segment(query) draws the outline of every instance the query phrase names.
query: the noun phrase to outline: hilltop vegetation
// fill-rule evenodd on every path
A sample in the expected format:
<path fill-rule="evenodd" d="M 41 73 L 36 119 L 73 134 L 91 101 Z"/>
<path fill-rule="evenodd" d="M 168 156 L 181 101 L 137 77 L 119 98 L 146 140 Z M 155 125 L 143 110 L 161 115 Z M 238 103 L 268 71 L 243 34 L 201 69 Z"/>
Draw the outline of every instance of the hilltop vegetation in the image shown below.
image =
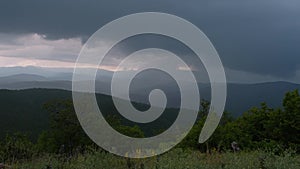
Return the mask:
<path fill-rule="evenodd" d="M 11 134 L 17 132 L 24 133 L 29 136 L 31 140 L 36 140 L 42 131 L 49 129 L 50 125 L 50 114 L 46 107 L 50 108 L 51 106 L 54 110 L 58 104 L 69 102 L 71 104 L 72 93 L 70 91 L 53 89 L 29 89 L 25 90 L 0 90 L 0 117 L 0 138 L 4 138 L 5 134 Z M 167 127 L 171 125 L 173 120 L 177 117 L 177 110 L 171 108 L 166 110 L 160 118 L 154 122 L 147 125 L 140 125 L 141 129 L 144 131 L 145 135 L 151 135 L 156 134 L 160 127 Z M 114 106 L 111 96 L 100 94 L 96 95 L 98 102 L 99 106 L 102 112 L 106 116 L 116 116 L 125 124 L 130 126 L 134 126 L 134 124 L 122 117 L 118 112 Z M 138 103 L 133 103 L 138 109 L 145 110 L 150 106 L 144 104 Z M 70 104 L 69 107 L 73 107 Z"/>
<path fill-rule="evenodd" d="M 0 90 L 0 103 L 1 107 L 0 116 L 1 116 L 0 121 L 0 138 L 2 138 L 8 133 L 20 132 L 25 133 L 31 137 L 32 139 L 36 139 L 41 132 L 49 128 L 49 115 L 43 107 L 43 105 L 51 100 L 62 99 L 71 99 L 71 93 L 67 91 L 62 90 L 40 89 L 30 89 L 28 90 L 18 90 L 14 91 L 10 90 Z"/>
<path fill-rule="evenodd" d="M 255 168 L 260 165 L 267 166 L 273 166 L 281 168 L 292 168 L 299 165 L 300 126 L 299 122 L 300 108 L 300 93 L 296 90 L 287 93 L 283 99 L 283 109 L 275 109 L 268 107 L 266 103 L 262 103 L 260 107 L 254 107 L 238 118 L 232 118 L 229 113 L 225 112 L 220 124 L 210 139 L 203 144 L 198 144 L 198 136 L 206 118 L 209 105 L 208 101 L 202 101 L 198 119 L 196 123 L 185 139 L 177 146 L 174 151 L 176 155 L 168 153 L 160 158 L 171 161 L 165 162 L 161 161 L 155 162 L 155 165 L 172 167 L 175 162 L 175 168 L 181 166 L 177 161 L 189 160 L 188 164 L 193 168 L 197 165 L 209 168 L 219 166 L 229 166 L 226 168 L 242 167 L 249 164 L 250 168 Z M 119 166 L 129 165 L 130 160 L 113 156 L 95 145 L 84 133 L 76 117 L 72 102 L 69 100 L 57 100 L 44 105 L 44 109 L 49 113 L 49 128 L 41 132 L 37 140 L 30 140 L 25 134 L 19 133 L 11 135 L 7 135 L 0 143 L 0 160 L 8 164 L 30 166 L 29 168 L 33 168 L 42 165 L 51 164 L 52 166 L 61 165 L 65 168 L 76 168 L 77 166 L 86 165 L 91 168 L 97 167 L 97 164 L 105 166 L 115 163 Z M 112 127 L 124 134 L 133 137 L 146 137 L 145 131 L 138 125 L 128 125 L 118 114 L 112 115 L 108 113 L 105 117 Z M 237 142 L 242 152 L 237 154 L 231 154 L 231 144 L 233 141 Z M 99 158 L 103 158 L 103 164 L 93 161 Z M 143 165 L 151 166 L 151 163 L 144 161 Z M 162 132 L 167 128 L 162 127 L 157 133 Z M 231 163 L 228 158 L 236 160 Z M 285 165 L 284 160 L 291 161 Z M 262 157 L 255 156 L 262 153 Z M 205 156 L 201 153 L 211 154 Z M 279 161 L 272 162 L 275 158 Z M 134 164 L 140 163 L 135 161 Z"/>

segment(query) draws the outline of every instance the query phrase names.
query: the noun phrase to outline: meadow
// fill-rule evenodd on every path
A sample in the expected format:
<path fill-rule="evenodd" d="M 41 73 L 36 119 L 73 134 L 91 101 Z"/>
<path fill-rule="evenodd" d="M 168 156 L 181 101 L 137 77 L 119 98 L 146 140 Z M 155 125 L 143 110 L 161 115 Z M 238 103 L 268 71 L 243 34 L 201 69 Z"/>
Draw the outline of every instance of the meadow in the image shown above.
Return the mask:
<path fill-rule="evenodd" d="M 83 154 L 79 154 L 73 157 L 65 157 L 61 155 L 44 155 L 30 160 L 18 161 L 12 164 L 11 167 L 17 169 L 85 169 L 216 169 L 220 168 L 229 169 L 296 169 L 300 168 L 300 156 L 291 151 L 286 151 L 279 155 L 275 155 L 273 152 L 259 151 L 260 150 L 248 152 L 244 151 L 234 153 L 229 151 L 221 153 L 214 151 L 210 154 L 202 153 L 198 151 L 176 148 L 162 155 L 144 159 L 128 159 L 116 156 L 109 153 L 97 150 Z"/>

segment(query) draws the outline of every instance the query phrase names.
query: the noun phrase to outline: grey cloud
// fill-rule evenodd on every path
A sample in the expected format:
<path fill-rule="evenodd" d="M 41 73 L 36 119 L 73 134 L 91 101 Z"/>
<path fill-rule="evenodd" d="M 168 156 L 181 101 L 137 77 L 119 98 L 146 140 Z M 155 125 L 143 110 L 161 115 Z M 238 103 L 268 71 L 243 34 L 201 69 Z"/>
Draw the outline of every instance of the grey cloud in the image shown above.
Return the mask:
<path fill-rule="evenodd" d="M 157 0 L 151 1 L 141 0 L 121 1 L 111 0 L 105 1 L 87 0 L 75 0 L 71 1 L 63 0 L 44 0 L 46 1 L 34 0 L 21 1 L 13 0 L 0 1 L 0 32 L 5 33 L 34 33 L 45 34 L 49 40 L 54 39 L 80 37 L 84 41 L 94 32 L 106 23 L 112 20 L 127 14 L 138 12 L 151 11 L 165 12 L 177 15 L 186 19 L 197 25 L 200 29 L 204 31 L 211 40 L 218 51 L 225 66 L 231 69 L 254 73 L 264 75 L 268 75 L 280 77 L 292 77 L 299 68 L 300 62 L 300 49 L 298 46 L 300 43 L 300 24 L 299 20 L 300 12 L 300 1 L 294 0 L 267 0 L 263 1 L 259 0 L 229 0 L 225 1 L 217 0 L 201 1 L 197 0 L 185 1 L 175 1 L 171 0 L 161 1 Z"/>
<path fill-rule="evenodd" d="M 75 37 L 81 37 L 85 38 L 89 36 L 99 28 L 108 22 L 124 15 L 136 12 L 141 12 L 145 10 L 157 9 L 158 7 L 163 9 L 163 5 L 158 0 L 150 2 L 137 0 L 127 1 L 105 0 L 106 1 L 92 0 L 87 1 L 85 0 L 45 0 L 43 1 L 37 0 L 19 1 L 17 0 L 0 1 L 0 17 L 1 23 L 0 30 L 1 32 L 30 33 L 34 32 L 35 33 L 45 34 L 50 39 L 55 39 Z M 156 4 L 158 5 L 151 5 Z"/>

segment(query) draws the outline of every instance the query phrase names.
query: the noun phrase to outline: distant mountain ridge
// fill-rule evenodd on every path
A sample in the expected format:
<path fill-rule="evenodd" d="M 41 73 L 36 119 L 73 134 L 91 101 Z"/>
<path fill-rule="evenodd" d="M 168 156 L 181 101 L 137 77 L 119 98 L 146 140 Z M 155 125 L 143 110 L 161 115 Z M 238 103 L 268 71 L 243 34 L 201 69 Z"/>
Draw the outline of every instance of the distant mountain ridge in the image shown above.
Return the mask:
<path fill-rule="evenodd" d="M 279 107 L 282 105 L 281 100 L 286 92 L 300 88 L 300 84 L 296 84 L 288 82 L 269 82 L 254 84 L 244 84 L 228 83 L 227 101 L 225 109 L 230 112 L 235 116 L 239 116 L 253 106 L 258 106 L 262 102 L 266 102 L 273 107 Z M 0 77 L 0 89 L 18 90 L 39 88 L 42 89 L 59 89 L 71 91 L 72 89 L 72 73 L 73 69 L 67 68 L 62 68 L 62 70 L 33 67 L 20 68 L 0 68 L 0 70 L 5 70 L 6 72 L 15 73 L 21 70 L 27 70 L 20 74 L 13 74 L 9 76 Z M 148 96 L 150 91 L 157 88 L 163 89 L 167 94 L 168 98 L 168 105 L 171 107 L 178 107 L 180 102 L 180 93 L 177 86 L 172 84 L 175 84 L 174 79 L 171 79 L 164 75 L 155 74 L 158 72 L 147 72 L 142 76 L 138 76 L 130 87 L 130 97 L 133 101 L 148 104 Z M 99 70 L 100 72 L 96 77 L 96 93 L 110 95 L 111 88 L 110 83 L 114 72 L 103 70 Z M 210 100 L 211 91 L 210 84 L 204 83 L 198 83 L 199 93 L 202 99 Z M 189 90 L 189 86 L 192 82 L 184 82 L 186 90 Z M 43 76 L 37 73 L 44 73 L 49 72 Z M 29 74 L 34 72 L 38 74 Z M 126 72 L 122 72 L 126 76 Z"/>
<path fill-rule="evenodd" d="M 238 116 L 253 106 L 258 106 L 262 102 L 266 102 L 273 107 L 281 107 L 282 103 L 281 102 L 286 92 L 297 89 L 300 89 L 300 84 L 296 84 L 288 82 L 278 81 L 280 82 L 270 82 L 254 84 L 242 84 L 228 83 L 227 86 L 228 91 L 227 97 L 227 101 L 225 109 L 230 112 L 235 116 Z M 72 89 L 72 84 L 71 80 L 60 80 L 32 74 L 18 74 L 4 77 L 0 77 L 0 89 L 18 90 L 39 88 L 42 89 L 59 89 L 71 91 Z M 169 106 L 174 107 L 179 107 L 178 98 L 180 98 L 180 93 L 175 86 L 170 85 L 173 81 L 160 82 L 160 80 L 156 80 L 155 83 L 151 84 L 151 79 L 145 82 L 142 78 L 141 83 L 136 83 L 135 87 L 131 91 L 131 99 L 136 102 L 148 104 L 148 92 L 156 88 L 157 86 L 164 89 L 171 99 L 169 101 Z M 110 82 L 111 78 L 108 72 L 105 76 L 97 76 L 96 81 L 96 92 L 101 94 L 110 95 Z M 211 89 L 209 84 L 198 83 L 201 98 L 203 99 L 210 100 Z M 64 74 L 60 77 L 66 76 L 70 76 L 70 74 Z"/>
<path fill-rule="evenodd" d="M 35 139 L 38 134 L 49 127 L 49 114 L 47 114 L 43 108 L 43 105 L 49 101 L 58 100 L 72 99 L 72 95 L 71 91 L 55 89 L 37 89 L 15 90 L 8 90 L 0 89 L 0 138 L 4 136 L 7 133 L 15 132 L 19 131 L 27 133 L 33 138 Z M 290 90 L 299 89 L 299 85 L 283 82 L 278 82 L 276 83 L 269 83 L 249 85 L 231 84 L 228 85 L 228 93 L 226 108 L 233 116 L 238 116 L 254 106 L 259 106 L 261 102 L 265 102 L 272 108 L 281 107 L 283 98 L 285 93 Z M 101 112 L 108 113 L 116 113 L 117 111 L 110 100 L 111 96 L 99 94 L 97 94 L 97 100 L 100 101 L 100 106 Z M 153 123 L 154 127 L 142 126 L 142 129 L 151 133 L 152 129 L 161 127 L 159 124 L 169 125 L 176 118 L 176 114 L 171 113 L 176 110 L 169 109 L 170 113 L 163 113 L 164 117 L 160 117 L 162 121 Z M 138 103 L 133 103 L 144 110 L 146 105 L 147 104 Z M 204 90 L 204 95 L 207 94 L 207 90 Z"/>
<path fill-rule="evenodd" d="M 57 72 L 44 76 L 25 72 L 21 74 L 15 74 L 0 77 L 0 136 L 8 132 L 14 132 L 19 131 L 28 132 L 32 137 L 36 137 L 41 131 L 48 128 L 49 116 L 42 107 L 46 103 L 52 100 L 59 99 L 72 99 L 72 72 Z M 270 82 L 254 84 L 243 84 L 227 83 L 227 97 L 225 109 L 235 117 L 237 117 L 254 106 L 260 106 L 261 102 L 266 102 L 270 107 L 277 108 L 282 107 L 282 100 L 286 92 L 300 88 L 300 84 L 278 81 L 280 82 Z M 133 102 L 140 107 L 144 108 L 149 106 L 148 96 L 150 91 L 156 88 L 163 89 L 168 99 L 168 110 L 173 111 L 180 106 L 180 93 L 173 79 L 169 79 L 163 76 L 158 76 L 151 73 L 147 75 L 151 78 L 137 77 L 137 81 L 133 81 L 130 93 L 130 97 Z M 104 112 L 111 113 L 116 111 L 111 101 L 109 101 L 111 88 L 110 83 L 113 73 L 108 71 L 102 71 L 101 75 L 97 74 L 96 81 L 96 91 L 98 100 L 104 101 Z M 206 83 L 198 83 L 199 91 L 201 99 L 210 100 L 211 91 L 210 84 Z M 162 124 L 168 125 L 176 117 L 174 113 L 166 114 L 160 122 L 153 123 L 157 128 Z M 152 127 L 141 126 L 147 133 L 151 133 Z M 192 82 L 184 82 L 185 88 L 189 91 L 189 86 Z"/>
<path fill-rule="evenodd" d="M 22 82 L 39 81 L 45 81 L 49 80 L 45 77 L 40 75 L 30 74 L 17 74 L 8 76 L 0 77 L 0 83 L 2 84 L 4 83 L 9 84 L 18 82 Z"/>

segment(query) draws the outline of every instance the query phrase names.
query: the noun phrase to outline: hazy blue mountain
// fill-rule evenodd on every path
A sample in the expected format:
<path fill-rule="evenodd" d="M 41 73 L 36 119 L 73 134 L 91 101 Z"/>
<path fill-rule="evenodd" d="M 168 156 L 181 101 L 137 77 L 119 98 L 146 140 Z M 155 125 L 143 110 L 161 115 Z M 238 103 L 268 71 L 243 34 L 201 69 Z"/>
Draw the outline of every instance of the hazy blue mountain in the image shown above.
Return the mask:
<path fill-rule="evenodd" d="M 32 66 L 29 66 L 25 67 L 0 67 L 0 77 L 7 76 L 9 76 L 19 74 L 34 74 L 46 77 L 53 76 L 54 76 L 58 74 L 67 72 L 71 73 L 72 71 L 72 69 L 68 68 L 45 68 Z"/>
<path fill-rule="evenodd" d="M 238 84 L 228 83 L 228 92 L 227 97 L 226 110 L 237 116 L 244 112 L 253 106 L 258 106 L 262 102 L 266 102 L 273 107 L 281 107 L 281 100 L 286 92 L 300 88 L 300 85 L 287 82 L 267 82 L 269 83 L 251 84 Z M 166 77 L 163 75 L 159 76 L 154 74 L 149 74 L 148 78 L 143 78 L 146 76 L 137 76 L 137 78 L 132 81 L 130 88 L 130 97 L 133 101 L 148 104 L 148 98 L 149 94 L 152 90 L 157 88 L 161 89 L 165 92 L 168 99 L 168 106 L 177 108 L 180 104 L 180 94 L 179 89 L 174 79 Z M 46 77 L 38 75 L 26 74 L 11 75 L 13 76 L 0 77 L 0 89 L 7 89 L 14 90 L 38 88 L 72 90 L 72 83 L 70 80 L 59 80 L 58 75 L 56 78 Z M 112 74 L 107 70 L 104 74 L 97 74 L 96 83 L 96 92 L 101 94 L 110 95 L 111 88 L 110 85 Z M 209 84 L 202 83 L 198 83 L 201 98 L 208 100 L 210 99 L 211 90 Z M 71 80 L 72 73 L 61 73 L 61 79 L 67 78 L 68 75 Z M 189 86 L 192 83 L 186 82 L 184 83 L 186 89 L 190 90 Z M 82 83 L 86 83 L 88 81 L 82 81 Z"/>
<path fill-rule="evenodd" d="M 52 100 L 59 99 L 71 99 L 72 92 L 69 90 L 71 86 L 71 81 L 25 81 L 17 82 L 9 84 L 9 88 L 19 89 L 30 88 L 25 90 L 0 90 L 0 136 L 7 132 L 22 131 L 27 132 L 34 137 L 40 132 L 48 127 L 48 115 L 42 108 L 44 104 Z M 228 84 L 228 91 L 226 107 L 225 109 L 234 116 L 237 117 L 254 106 L 259 106 L 261 102 L 265 102 L 272 108 L 281 107 L 283 98 L 285 93 L 292 90 L 300 89 L 300 85 L 286 82 L 268 82 L 270 83 L 252 84 Z M 176 91 L 176 85 L 153 83 L 155 84 L 137 87 L 136 90 L 131 91 L 131 98 L 135 103 L 133 104 L 143 110 L 147 109 L 148 105 L 148 94 L 157 85 L 164 90 L 168 98 L 168 104 L 169 108 L 164 116 L 160 117 L 160 121 L 153 122 L 154 127 L 149 127 L 148 124 L 140 127 L 149 133 L 155 128 L 157 129 L 161 126 L 158 124 L 163 124 L 167 126 L 176 118 L 176 109 L 171 109 L 178 107 L 180 95 L 178 91 Z M 105 82 L 97 82 L 98 90 L 96 91 L 103 90 L 102 94 L 97 94 L 97 100 L 100 101 L 99 106 L 104 113 L 118 113 L 115 108 L 111 100 L 111 96 L 104 94 L 110 90 L 109 83 Z M 202 98 L 209 100 L 210 96 L 210 85 L 206 84 L 198 84 Z M 45 80 L 45 78 L 38 76 L 24 75 L 24 77 L 31 77 L 31 80 Z M 129 124 L 131 123 L 123 119 L 124 122 Z M 0 81 L 0 88 L 3 88 Z M 31 88 L 41 88 L 39 89 L 29 89 Z M 66 90 L 57 90 L 59 89 L 68 89 Z M 134 84 L 135 85 L 141 85 L 138 83 Z"/>
<path fill-rule="evenodd" d="M 11 83 L 1 83 L 0 81 L 0 89 L 18 90 L 23 89 L 44 88 L 42 89 L 56 89 L 71 90 L 71 81 L 21 81 L 23 82 Z"/>
<path fill-rule="evenodd" d="M 38 88 L 72 90 L 72 83 L 73 69 L 69 68 L 43 68 L 30 66 L 32 67 L 0 67 L 0 89 L 7 89 L 14 90 Z M 275 107 L 281 106 L 281 99 L 287 91 L 298 89 L 300 85 L 286 82 L 267 82 L 269 83 L 251 84 L 240 84 L 228 83 L 228 91 L 226 109 L 236 116 L 239 115 L 253 106 L 257 106 L 262 102 L 267 102 L 270 106 Z M 146 72 L 139 73 L 131 83 L 130 89 L 130 98 L 134 101 L 148 104 L 148 94 L 154 89 L 158 88 L 163 90 L 166 94 L 168 98 L 168 107 L 178 107 L 180 102 L 180 92 L 175 80 L 168 75 L 157 71 L 144 71 Z M 99 69 L 96 78 L 96 92 L 103 94 L 110 95 L 111 88 L 110 84 L 114 72 Z M 198 83 L 201 98 L 209 100 L 211 92 L 210 85 L 207 83 Z M 183 83 L 186 90 L 190 90 L 189 86 L 193 83 L 182 79 L 178 79 Z M 122 71 L 120 75 L 125 78 L 131 71 Z M 91 79 L 89 74 L 82 74 L 83 79 Z M 183 79 L 184 77 L 184 72 L 181 72 Z M 82 81 L 83 84 L 89 81 Z"/>
<path fill-rule="evenodd" d="M 32 75 L 42 76 L 44 77 L 48 79 L 46 80 L 53 81 L 71 81 L 72 79 L 74 69 L 72 68 L 48 68 L 42 67 L 29 66 L 25 67 L 0 67 L 0 78 L 3 77 L 7 77 L 19 75 L 27 75 L 25 74 Z M 107 76 L 111 77 L 113 73 L 113 72 L 101 69 L 99 69 L 97 73 L 102 75 L 102 77 L 107 77 Z M 81 76 L 85 76 L 87 75 L 83 75 Z"/>
<path fill-rule="evenodd" d="M 228 91 L 226 109 L 230 112 L 234 113 L 237 116 L 241 114 L 245 111 L 249 109 L 254 106 L 259 106 L 261 102 L 266 102 L 270 107 L 277 108 L 282 106 L 282 100 L 286 92 L 297 89 L 299 90 L 300 89 L 300 85 L 286 82 L 267 82 L 269 83 L 251 84 L 229 84 L 228 87 Z"/>
<path fill-rule="evenodd" d="M 40 75 L 30 74 L 18 74 L 9 76 L 1 77 L 0 78 L 0 84 L 8 84 L 20 82 L 24 82 L 41 81 L 45 81 L 49 80 L 45 77 Z"/>

